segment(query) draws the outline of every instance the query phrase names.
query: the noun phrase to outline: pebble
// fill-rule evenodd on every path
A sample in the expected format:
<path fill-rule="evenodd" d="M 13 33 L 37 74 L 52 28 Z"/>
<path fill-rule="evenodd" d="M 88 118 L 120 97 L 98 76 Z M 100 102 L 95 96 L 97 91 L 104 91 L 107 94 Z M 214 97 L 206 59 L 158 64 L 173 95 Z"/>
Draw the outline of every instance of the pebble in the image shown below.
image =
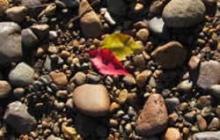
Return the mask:
<path fill-rule="evenodd" d="M 144 57 L 144 55 L 140 54 L 138 55 L 137 55 L 133 57 L 132 58 L 134 65 L 138 68 L 144 69 L 145 67 L 146 61 Z"/>
<path fill-rule="evenodd" d="M 57 137 L 53 135 L 51 135 L 45 140 L 64 140 L 61 138 Z"/>
<path fill-rule="evenodd" d="M 68 84 L 68 80 L 66 74 L 62 72 L 58 72 L 52 71 L 51 73 L 50 71 L 50 75 L 52 79 L 52 80 L 57 86 L 62 87 L 66 86 Z"/>
<path fill-rule="evenodd" d="M 80 26 L 82 30 L 83 35 L 86 37 L 91 38 L 95 38 L 99 37 L 102 33 L 102 26 L 100 18 L 98 16 L 94 11 L 90 5 L 87 0 L 82 0 L 80 3 L 79 10 L 79 14 L 82 15 L 82 14 L 84 15 L 80 18 Z M 91 10 L 85 14 L 84 14 L 83 14 L 86 10 Z"/>
<path fill-rule="evenodd" d="M 106 8 L 102 8 L 101 10 L 104 14 L 104 17 L 107 22 L 111 25 L 115 25 L 116 23 L 116 22 L 112 17 Z"/>
<path fill-rule="evenodd" d="M 62 126 L 62 130 L 64 134 L 65 135 L 69 137 L 71 139 L 75 139 L 77 133 L 75 128 L 63 125 Z"/>
<path fill-rule="evenodd" d="M 185 81 L 181 81 L 177 86 L 177 89 L 180 91 L 187 92 L 191 91 L 193 86 L 193 82 L 189 80 L 183 80 Z"/>
<path fill-rule="evenodd" d="M 167 110 L 163 97 L 159 94 L 154 94 L 150 95 L 145 104 L 143 109 L 138 118 L 136 124 L 136 128 L 137 134 L 144 136 L 150 136 L 158 134 L 162 132 L 166 129 L 168 121 L 168 115 Z"/>
<path fill-rule="evenodd" d="M 35 72 L 33 68 L 27 64 L 23 62 L 19 62 L 21 63 L 17 64 L 15 68 L 11 70 L 8 77 L 9 77 L 9 79 L 10 83 L 14 86 L 26 86 L 30 84 L 34 81 L 34 78 Z"/>
<path fill-rule="evenodd" d="M 211 106 L 212 102 L 212 99 L 210 95 L 205 95 L 207 96 L 200 96 L 197 101 L 197 106 L 201 108 L 208 107 L 206 106 Z"/>
<path fill-rule="evenodd" d="M 177 108 L 180 103 L 180 100 L 176 97 L 172 97 L 170 98 L 166 98 L 165 100 L 167 107 L 167 108 L 169 112 L 174 112 L 176 108 Z"/>
<path fill-rule="evenodd" d="M 205 119 L 200 115 L 197 115 L 196 118 L 197 120 L 197 124 L 200 130 L 203 131 L 207 129 L 207 123 Z"/>
<path fill-rule="evenodd" d="M 73 92 L 73 102 L 75 105 L 78 110 L 79 108 L 79 111 L 89 116 L 97 117 L 100 116 L 104 116 L 109 112 L 110 102 L 109 94 L 107 90 L 104 85 L 98 84 L 99 85 L 91 84 L 84 84 L 82 85 L 77 87 Z"/>
<path fill-rule="evenodd" d="M 27 8 L 24 6 L 16 6 L 9 8 L 5 11 L 7 18 L 8 18 L 13 21 L 16 22 L 20 23 L 20 22 L 24 21 L 25 18 L 27 13 Z"/>
<path fill-rule="evenodd" d="M 147 81 L 150 77 L 152 75 L 152 71 L 148 70 L 145 70 L 143 71 L 136 76 L 136 81 L 138 86 L 140 87 L 144 87 L 146 85 Z"/>
<path fill-rule="evenodd" d="M 147 41 L 149 37 L 149 33 L 148 29 L 144 28 L 139 30 L 138 30 L 136 34 L 137 39 L 142 40 L 140 41 L 146 42 Z"/>
<path fill-rule="evenodd" d="M 206 90 L 207 89 L 211 87 L 213 85 L 219 84 L 220 82 L 220 70 L 219 72 L 220 67 L 220 63 L 216 61 L 212 60 L 208 61 L 205 61 L 200 64 L 199 73 L 198 72 L 197 86 L 201 88 Z"/>
<path fill-rule="evenodd" d="M 171 41 L 164 45 L 160 46 L 153 51 L 151 55 L 159 65 L 160 65 L 165 69 L 172 69 L 181 66 L 184 62 L 186 58 L 187 52 L 185 48 L 179 42 L 175 41 Z"/>
<path fill-rule="evenodd" d="M 34 34 L 30 28 L 26 28 L 28 29 L 24 29 L 21 31 L 22 41 L 22 47 L 26 49 L 32 49 L 36 48 L 37 45 L 39 41 L 38 37 Z"/>
<path fill-rule="evenodd" d="M 200 59 L 199 56 L 192 56 L 188 62 L 188 65 L 191 70 L 196 70 L 198 67 L 200 63 Z"/>
<path fill-rule="evenodd" d="M 27 133 L 34 129 L 36 125 L 36 121 L 34 117 L 29 114 L 27 110 L 28 110 L 28 108 L 24 103 L 23 105 L 20 101 L 16 101 L 9 104 L 8 105 L 6 111 L 4 115 L 4 121 L 9 125 L 18 133 Z"/>
<path fill-rule="evenodd" d="M 122 89 L 119 93 L 118 98 L 117 96 L 117 100 L 120 104 L 124 104 L 126 101 L 128 97 L 128 93 L 129 94 L 127 90 L 125 88 L 123 91 Z"/>
<path fill-rule="evenodd" d="M 5 11 L 9 6 L 9 1 L 7 0 L 1 0 L 0 3 L 0 16 L 3 16 Z"/>
<path fill-rule="evenodd" d="M 11 85 L 9 85 L 11 84 L 7 82 L 9 81 L 0 80 L 0 99 L 4 98 L 9 96 L 9 94 L 12 89 Z"/>
<path fill-rule="evenodd" d="M 215 117 L 211 120 L 211 121 L 209 125 L 208 126 L 208 130 L 213 131 L 215 131 L 219 129 L 220 127 L 220 122 L 219 118 Z"/>
<path fill-rule="evenodd" d="M 148 25 L 149 23 L 149 29 L 153 34 L 160 35 L 161 36 L 165 34 L 165 24 L 162 18 L 160 17 L 153 17 L 153 18 L 149 20 Z"/>
<path fill-rule="evenodd" d="M 125 126 L 125 130 L 127 133 L 131 133 L 132 131 L 132 125 L 129 123 L 128 122 Z"/>
<path fill-rule="evenodd" d="M 0 65 L 7 65 L 11 63 L 12 62 L 16 62 L 20 60 L 22 56 L 21 35 L 20 37 L 20 34 L 21 28 L 17 23 L 13 22 L 0 22 L 0 58 L 1 58 Z"/>
<path fill-rule="evenodd" d="M 109 108 L 110 112 L 113 112 L 119 109 L 120 107 L 120 105 L 118 103 L 114 102 L 112 102 L 110 106 L 110 110 Z"/>
<path fill-rule="evenodd" d="M 56 39 L 58 36 L 58 35 L 57 31 L 49 31 L 49 39 L 52 40 Z"/>
<path fill-rule="evenodd" d="M 136 82 L 135 78 L 131 75 L 125 75 L 127 76 L 123 77 L 123 83 L 124 81 L 126 85 L 129 86 L 133 86 L 137 83 Z"/>
<path fill-rule="evenodd" d="M 18 87 L 20 88 L 14 88 L 13 93 L 13 95 L 17 98 L 19 98 L 23 96 L 25 92 L 25 89 L 23 88 Z"/>
<path fill-rule="evenodd" d="M 144 4 L 140 2 L 137 2 L 132 9 L 134 13 L 141 13 L 142 12 L 143 13 L 144 8 Z"/>
<path fill-rule="evenodd" d="M 126 2 L 122 0 L 107 0 L 107 8 L 110 13 L 114 16 L 114 15 L 119 16 L 125 16 L 127 13 L 127 7 L 128 9 Z"/>
<path fill-rule="evenodd" d="M 101 80 L 101 76 L 99 74 L 95 73 L 88 73 L 86 76 L 88 81 L 92 83 L 96 83 L 100 81 Z"/>
<path fill-rule="evenodd" d="M 80 85 L 85 83 L 86 81 L 86 74 L 82 72 L 77 72 L 71 80 L 73 80 L 76 84 Z"/>
<path fill-rule="evenodd" d="M 205 132 L 201 132 L 197 133 L 192 136 L 192 140 L 220 140 L 220 131 L 215 131 L 217 132 L 211 131 L 207 131 Z"/>
<path fill-rule="evenodd" d="M 171 127 L 167 129 L 165 133 L 164 138 L 163 140 L 182 140 L 183 139 L 180 132 L 177 128 L 173 128 Z"/>
<path fill-rule="evenodd" d="M 162 16 L 166 25 L 167 26 L 171 27 L 178 28 L 190 27 L 195 25 L 203 21 L 205 12 L 206 12 L 206 9 L 202 1 L 200 0 L 178 0 L 172 0 L 165 6 L 163 11 Z"/>

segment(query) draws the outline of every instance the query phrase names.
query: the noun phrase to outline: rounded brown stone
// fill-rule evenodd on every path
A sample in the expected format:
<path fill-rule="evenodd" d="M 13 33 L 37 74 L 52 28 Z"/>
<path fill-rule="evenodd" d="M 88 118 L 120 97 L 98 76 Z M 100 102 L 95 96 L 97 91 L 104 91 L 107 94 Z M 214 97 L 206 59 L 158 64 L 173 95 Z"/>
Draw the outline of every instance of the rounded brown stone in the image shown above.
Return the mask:
<path fill-rule="evenodd" d="M 6 81 L 0 80 L 0 98 L 2 98 L 7 97 L 12 88 L 10 84 Z"/>
<path fill-rule="evenodd" d="M 54 71 L 50 73 L 50 75 L 52 79 L 55 84 L 61 87 L 66 86 L 68 84 L 68 80 L 66 74 L 62 72 L 56 72 Z"/>
<path fill-rule="evenodd" d="M 182 65 L 184 62 L 186 58 L 187 52 L 186 50 L 179 42 L 175 41 L 171 41 L 164 45 L 160 46 L 157 48 L 152 52 L 152 56 L 158 64 L 162 66 L 162 67 L 166 69 L 170 69 L 175 68 Z"/>
<path fill-rule="evenodd" d="M 177 128 L 174 128 L 170 127 L 172 128 L 168 128 L 165 133 L 164 138 L 164 140 L 182 140 L 182 138 L 181 134 Z"/>
<path fill-rule="evenodd" d="M 138 118 L 136 124 L 136 130 L 139 135 L 144 136 L 150 136 L 158 134 L 162 132 L 166 129 L 168 120 L 168 115 L 167 110 L 163 97 L 159 94 L 152 94 L 148 99 L 145 104 L 143 109 Z"/>
<path fill-rule="evenodd" d="M 78 86 L 73 92 L 73 102 L 78 110 L 83 113 L 89 116 L 97 117 L 98 116 L 102 116 L 106 115 L 109 111 L 110 104 L 110 100 L 107 89 L 103 85 L 99 84 L 98 85 L 88 84 L 83 84 L 85 85 Z"/>

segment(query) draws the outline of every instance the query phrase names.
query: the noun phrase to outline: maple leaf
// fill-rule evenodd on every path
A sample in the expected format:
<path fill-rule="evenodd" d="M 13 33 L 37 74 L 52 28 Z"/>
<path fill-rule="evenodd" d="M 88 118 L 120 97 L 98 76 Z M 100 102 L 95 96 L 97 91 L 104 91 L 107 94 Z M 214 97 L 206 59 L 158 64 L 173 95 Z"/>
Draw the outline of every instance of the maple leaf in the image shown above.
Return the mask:
<path fill-rule="evenodd" d="M 96 50 L 93 50 L 89 51 L 89 53 L 92 58 L 90 58 L 90 60 L 92 63 L 101 74 L 106 75 L 127 75 L 129 74 L 125 68 L 124 68 L 122 64 L 115 56 L 110 50 L 106 49 L 100 49 Z"/>
<path fill-rule="evenodd" d="M 134 39 L 130 36 L 122 33 L 114 33 L 110 35 L 105 37 L 103 41 L 102 48 L 108 49 L 112 51 L 116 56 L 119 60 L 125 60 L 127 56 L 129 56 L 133 54 L 137 51 L 141 49 L 143 47 L 140 44 L 136 43 Z"/>

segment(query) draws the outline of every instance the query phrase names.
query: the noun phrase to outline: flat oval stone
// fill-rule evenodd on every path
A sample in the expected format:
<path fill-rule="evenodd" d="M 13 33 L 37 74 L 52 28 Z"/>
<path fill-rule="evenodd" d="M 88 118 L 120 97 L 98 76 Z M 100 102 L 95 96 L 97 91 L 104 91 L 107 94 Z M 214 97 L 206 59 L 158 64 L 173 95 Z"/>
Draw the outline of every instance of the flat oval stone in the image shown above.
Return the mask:
<path fill-rule="evenodd" d="M 159 94 L 152 94 L 148 99 L 145 104 L 143 109 L 138 118 L 136 124 L 136 130 L 139 135 L 144 136 L 150 136 L 158 134 L 162 132 L 166 129 L 168 120 L 168 115 L 167 110 L 163 97 Z"/>
<path fill-rule="evenodd" d="M 110 100 L 107 89 L 106 89 L 104 85 L 98 84 L 97 85 L 93 84 L 84 84 L 82 85 L 77 87 L 73 92 L 73 102 L 77 109 L 83 113 L 89 116 L 97 117 L 99 116 L 103 116 L 107 114 L 109 110 L 110 104 Z"/>
<path fill-rule="evenodd" d="M 175 41 L 171 41 L 164 45 L 160 46 L 153 51 L 151 55 L 153 55 L 152 56 L 158 64 L 162 66 L 162 67 L 166 69 L 170 69 L 175 68 L 182 65 L 184 62 L 186 58 L 187 52 L 186 50 L 179 42 Z"/>
<path fill-rule="evenodd" d="M 185 27 L 190 27 L 199 23 L 204 19 L 204 16 L 206 9 L 202 1 L 200 0 L 171 0 L 165 7 L 163 11 L 162 16 L 164 20 L 166 25 L 170 27 L 178 28 Z"/>

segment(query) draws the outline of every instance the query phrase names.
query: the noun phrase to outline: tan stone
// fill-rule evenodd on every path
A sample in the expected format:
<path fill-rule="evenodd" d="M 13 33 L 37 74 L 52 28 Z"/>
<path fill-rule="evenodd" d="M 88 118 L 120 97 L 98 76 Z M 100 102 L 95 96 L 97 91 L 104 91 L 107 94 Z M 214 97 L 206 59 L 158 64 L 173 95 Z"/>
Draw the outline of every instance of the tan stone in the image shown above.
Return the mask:
<path fill-rule="evenodd" d="M 121 90 L 117 98 L 117 101 L 121 104 L 125 103 L 128 97 L 128 92 L 125 88 L 124 90 Z"/>
<path fill-rule="evenodd" d="M 191 70 L 194 70 L 198 68 L 200 61 L 200 60 L 199 56 L 192 56 L 189 61 L 188 63 L 188 67 L 189 66 Z"/>
<path fill-rule="evenodd" d="M 12 88 L 10 84 L 6 81 L 0 80 L 0 98 L 2 98 L 7 97 Z"/>
<path fill-rule="evenodd" d="M 50 75 L 52 79 L 53 82 L 57 85 L 61 87 L 66 86 L 68 84 L 68 80 L 66 74 L 62 72 L 54 72 L 54 71 L 50 73 Z"/>
<path fill-rule="evenodd" d="M 183 139 L 181 135 L 181 134 L 177 128 L 173 128 L 171 127 L 170 129 L 169 127 L 165 133 L 164 140 L 182 140 Z"/>
<path fill-rule="evenodd" d="M 106 115 L 109 111 L 110 104 L 110 100 L 107 89 L 106 89 L 104 85 L 99 84 L 95 85 L 91 84 L 84 84 L 82 85 L 77 87 L 73 92 L 73 102 L 78 110 L 83 113 L 89 116 L 93 116 L 94 117 L 98 116 L 102 116 Z"/>
<path fill-rule="evenodd" d="M 144 28 L 139 30 L 138 30 L 136 34 L 136 37 L 140 40 L 144 42 L 146 42 L 148 40 L 149 36 L 150 33 L 149 33 L 148 29 Z"/>

